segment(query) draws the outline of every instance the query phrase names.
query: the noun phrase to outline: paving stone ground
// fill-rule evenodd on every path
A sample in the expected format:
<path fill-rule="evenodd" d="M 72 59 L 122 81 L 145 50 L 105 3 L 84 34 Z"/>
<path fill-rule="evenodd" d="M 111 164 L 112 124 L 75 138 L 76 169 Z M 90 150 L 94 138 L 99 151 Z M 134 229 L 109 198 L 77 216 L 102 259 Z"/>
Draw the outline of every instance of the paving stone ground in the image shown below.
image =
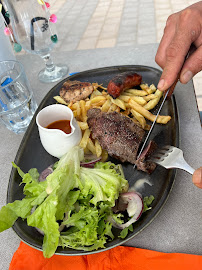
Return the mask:
<path fill-rule="evenodd" d="M 175 12 L 177 12 L 190 5 L 199 1 L 185 0 L 102 0 L 49 0 L 51 7 L 50 11 L 58 16 L 57 28 L 58 36 L 60 41 L 57 45 L 56 50 L 66 51 L 92 49 L 121 46 L 131 46 L 139 44 L 144 44 L 160 42 L 168 16 Z M 197 101 L 200 110 L 202 111 L 202 71 L 194 77 L 194 85 L 196 93 Z"/>

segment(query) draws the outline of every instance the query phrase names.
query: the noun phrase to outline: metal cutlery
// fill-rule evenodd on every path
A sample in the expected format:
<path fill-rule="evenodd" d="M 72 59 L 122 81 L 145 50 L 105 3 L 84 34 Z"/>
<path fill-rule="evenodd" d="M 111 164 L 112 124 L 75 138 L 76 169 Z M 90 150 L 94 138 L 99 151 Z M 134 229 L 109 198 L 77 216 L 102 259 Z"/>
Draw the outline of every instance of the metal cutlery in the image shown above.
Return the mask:
<path fill-rule="evenodd" d="M 185 160 L 183 156 L 183 151 L 177 147 L 171 146 L 167 145 L 169 146 L 165 146 L 162 148 L 157 150 L 152 156 L 149 160 L 158 164 L 161 166 L 166 168 L 167 169 L 174 168 L 178 168 L 186 171 L 192 174 L 194 173 L 195 169 L 192 168 Z"/>

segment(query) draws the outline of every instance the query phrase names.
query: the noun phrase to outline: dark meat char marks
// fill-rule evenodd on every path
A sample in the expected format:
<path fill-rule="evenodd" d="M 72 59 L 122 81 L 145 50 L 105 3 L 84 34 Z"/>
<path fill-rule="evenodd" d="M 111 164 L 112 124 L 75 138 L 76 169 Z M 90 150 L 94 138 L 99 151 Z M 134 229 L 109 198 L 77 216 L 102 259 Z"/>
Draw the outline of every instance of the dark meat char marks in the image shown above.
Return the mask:
<path fill-rule="evenodd" d="M 107 89 L 108 93 L 114 98 L 116 98 L 125 90 L 129 89 L 133 87 L 141 84 L 142 80 L 142 76 L 136 73 L 132 72 L 126 72 L 119 74 L 112 79 L 109 83 Z"/>
<path fill-rule="evenodd" d="M 119 113 L 115 112 L 107 113 L 101 112 L 101 110 L 96 108 L 88 110 L 88 118 L 87 122 L 92 131 L 93 138 L 97 138 L 101 145 L 103 149 L 107 150 L 110 156 L 117 158 L 123 162 L 127 161 L 133 164 L 135 164 L 138 149 L 141 142 L 145 133 L 143 129 L 135 124 L 131 119 Z"/>

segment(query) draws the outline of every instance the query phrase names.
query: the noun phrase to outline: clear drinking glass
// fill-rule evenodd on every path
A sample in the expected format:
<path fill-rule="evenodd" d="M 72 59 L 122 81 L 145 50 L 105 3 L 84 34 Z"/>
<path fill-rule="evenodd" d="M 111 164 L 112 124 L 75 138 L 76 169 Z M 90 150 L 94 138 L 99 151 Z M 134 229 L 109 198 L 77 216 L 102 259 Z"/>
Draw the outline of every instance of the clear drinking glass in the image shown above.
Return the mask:
<path fill-rule="evenodd" d="M 46 67 L 39 72 L 39 80 L 43 82 L 54 82 L 62 78 L 67 75 L 68 71 L 68 67 L 62 64 L 54 65 L 52 59 L 51 61 L 50 53 L 57 41 L 57 36 L 55 26 L 55 24 L 50 21 L 50 14 L 46 6 L 44 1 L 30 0 L 5 0 L 10 15 L 11 23 L 14 33 L 15 38 L 25 51 L 29 53 L 35 54 L 41 56 L 45 62 Z"/>
<path fill-rule="evenodd" d="M 35 100 L 23 67 L 21 63 L 17 61 L 9 60 L 11 61 L 0 61 L 0 122 L 6 126 L 10 130 L 16 133 L 16 134 L 25 132 L 37 108 L 37 105 Z"/>
<path fill-rule="evenodd" d="M 3 16 L 1 12 L 0 13 L 0 61 L 7 60 L 16 60 L 15 56 L 14 55 L 13 49 L 8 35 L 7 37 L 4 33 L 5 26 Z"/>

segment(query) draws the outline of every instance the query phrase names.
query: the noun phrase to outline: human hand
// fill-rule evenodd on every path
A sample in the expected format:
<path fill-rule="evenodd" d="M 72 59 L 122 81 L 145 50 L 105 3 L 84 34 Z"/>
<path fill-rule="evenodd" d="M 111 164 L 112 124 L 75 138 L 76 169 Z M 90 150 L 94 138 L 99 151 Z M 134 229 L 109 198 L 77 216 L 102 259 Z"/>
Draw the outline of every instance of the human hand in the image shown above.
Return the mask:
<path fill-rule="evenodd" d="M 197 187 L 202 189 L 202 167 L 198 168 L 200 169 L 195 170 L 194 174 L 193 172 L 192 180 L 193 182 Z"/>
<path fill-rule="evenodd" d="M 181 83 L 185 84 L 197 73 L 202 70 L 202 0 L 201 2 L 196 3 L 177 13 L 172 14 L 168 19 L 164 30 L 164 34 L 161 41 L 155 58 L 156 62 L 163 70 L 163 72 L 158 85 L 158 89 L 163 91 L 168 89 L 172 85 L 180 72 L 180 79 Z M 191 44 L 195 44 L 196 50 L 190 54 L 185 62 L 185 58 L 191 46 Z"/>

